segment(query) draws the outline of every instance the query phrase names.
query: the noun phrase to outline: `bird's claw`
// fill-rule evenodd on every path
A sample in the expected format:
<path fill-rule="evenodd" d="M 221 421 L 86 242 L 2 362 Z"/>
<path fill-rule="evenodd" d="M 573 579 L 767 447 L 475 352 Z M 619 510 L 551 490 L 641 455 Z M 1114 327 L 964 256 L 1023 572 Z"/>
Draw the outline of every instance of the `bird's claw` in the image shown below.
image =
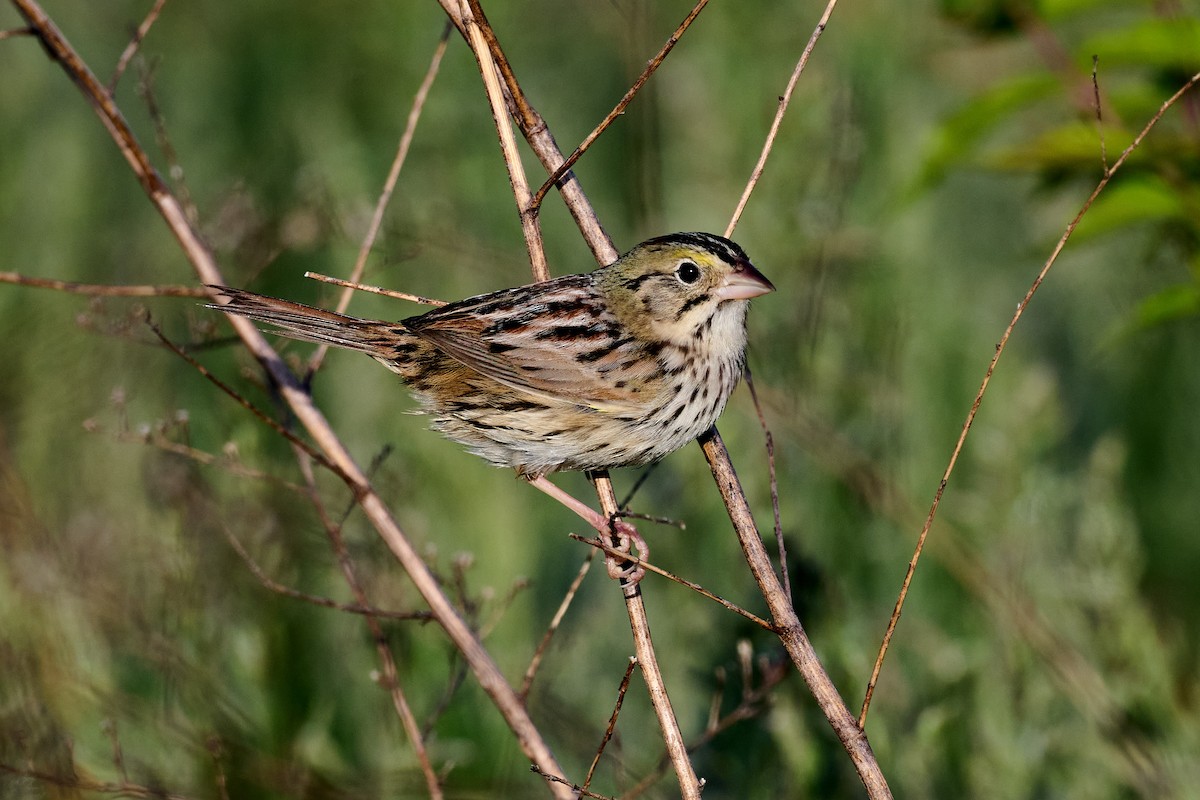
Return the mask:
<path fill-rule="evenodd" d="M 641 563 L 649 559 L 649 551 L 647 543 L 634 526 L 627 523 L 613 515 L 609 522 L 610 544 L 616 549 L 637 559 L 636 561 L 627 560 L 611 554 L 606 554 L 606 565 L 610 577 L 628 587 L 636 586 L 645 575 L 645 570 Z M 633 548 L 636 548 L 636 556 L 633 555 Z"/>

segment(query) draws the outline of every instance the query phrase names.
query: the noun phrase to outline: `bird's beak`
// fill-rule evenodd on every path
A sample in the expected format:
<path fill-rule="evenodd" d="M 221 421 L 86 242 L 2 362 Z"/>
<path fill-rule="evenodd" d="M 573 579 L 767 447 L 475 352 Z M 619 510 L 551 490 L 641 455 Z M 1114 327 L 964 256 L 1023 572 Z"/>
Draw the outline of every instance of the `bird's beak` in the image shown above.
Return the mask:
<path fill-rule="evenodd" d="M 721 301 L 753 298 L 775 290 L 774 285 L 752 265 L 748 262 L 739 262 L 734 269 L 716 288 L 715 295 Z"/>

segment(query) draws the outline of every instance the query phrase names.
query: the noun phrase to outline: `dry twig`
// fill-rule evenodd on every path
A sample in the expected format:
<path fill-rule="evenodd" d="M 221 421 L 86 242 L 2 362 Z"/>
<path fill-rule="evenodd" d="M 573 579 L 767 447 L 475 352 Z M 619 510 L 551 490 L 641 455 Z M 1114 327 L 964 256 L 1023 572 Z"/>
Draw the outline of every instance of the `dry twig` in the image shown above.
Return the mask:
<path fill-rule="evenodd" d="M 251 321 L 234 316 L 229 322 L 270 375 L 287 404 L 355 494 L 368 520 L 378 531 L 430 607 L 433 616 L 466 659 L 484 691 L 490 696 L 529 759 L 554 775 L 562 771 L 521 702 L 493 660 L 450 603 L 411 542 L 392 517 L 388 509 L 307 393 Z M 154 169 L 116 104 L 67 40 L 35 0 L 11 0 L 49 53 L 91 103 L 147 194 L 182 247 L 203 284 L 226 284 L 214 258 L 181 206 Z M 572 796 L 569 789 L 555 790 L 555 795 L 566 800 Z"/>
<path fill-rule="evenodd" d="M 679 584 L 739 615 L 768 631 L 774 632 L 775 628 L 771 623 L 689 580 L 682 578 L 643 559 L 635 558 L 633 562 L 636 566 L 659 575 Z M 598 539 L 590 539 L 574 534 L 570 534 L 571 538 L 600 550 L 613 557 L 625 559 L 631 559 L 629 554 Z"/>
<path fill-rule="evenodd" d="M 157 19 L 165 5 L 166 0 L 156 0 L 154 5 L 133 34 L 130 41 L 118 59 L 114 73 L 108 84 L 107 89 L 110 95 L 114 93 L 117 85 L 132 59 L 136 54 L 151 27 Z"/>
<path fill-rule="evenodd" d="M 374 641 L 379 659 L 383 667 L 382 682 L 393 702 L 393 706 L 417 758 L 431 800 L 441 800 L 443 794 L 438 777 L 429 758 L 424 737 L 401 686 L 395 659 L 388 644 L 378 617 L 368 612 L 365 619 Z M 360 607 L 370 608 L 370 604 L 345 545 L 340 526 L 332 520 L 320 495 L 310 461 L 302 450 L 296 449 L 296 456 L 310 493 L 310 500 L 322 523 L 342 570 L 345 581 Z"/>
<path fill-rule="evenodd" d="M 526 670 L 518 693 L 523 698 L 527 698 L 538 670 L 551 641 L 589 571 L 594 560 L 596 550 L 589 550 L 583 561 L 577 574 L 568 588 L 534 653 Z"/>
<path fill-rule="evenodd" d="M 399 612 L 358 604 L 346 604 L 321 596 L 309 594 L 279 583 L 266 574 L 265 570 L 255 561 L 238 538 L 226 527 L 222 528 L 228 542 L 260 584 L 269 591 L 314 605 L 349 613 L 389 619 L 427 621 L 432 620 L 432 615 L 426 611 Z"/>
<path fill-rule="evenodd" d="M 775 536 L 779 559 L 780 576 L 784 592 L 789 598 L 793 597 L 789 573 L 786 543 L 783 536 L 775 458 L 774 441 L 763 411 L 749 365 L 744 368 L 744 378 L 752 399 L 764 438 L 767 456 L 770 493 L 772 506 Z"/>
<path fill-rule="evenodd" d="M 356 291 L 360 291 L 431 306 L 445 306 L 447 302 L 418 295 L 355 282 L 341 279 L 309 271 L 304 273 L 304 277 Z"/>
<path fill-rule="evenodd" d="M 550 278 L 541 237 L 539 217 L 531 205 L 532 196 L 513 134 L 499 70 L 493 58 L 489 42 L 495 42 L 495 37 L 477 0 L 461 0 L 460 10 L 468 41 L 475 56 L 483 79 L 517 207 L 535 281 L 544 281 Z"/>
<path fill-rule="evenodd" d="M 534 196 L 531 203 L 531 208 L 538 209 L 549 190 L 557 185 L 579 159 L 611 124 L 623 114 L 636 95 L 662 63 L 688 28 L 707 4 L 709 0 L 699 0 L 656 55 L 648 62 L 646 67 L 623 97 L 609 113 L 584 139 L 565 161 L 553 171 Z"/>
<path fill-rule="evenodd" d="M 585 791 L 590 785 L 603 754 L 615 731 L 618 718 L 634 671 L 638 665 L 637 658 L 633 657 L 628 660 L 627 666 L 619 686 L 616 700 L 603 736 L 586 774 L 582 787 Z"/>
<path fill-rule="evenodd" d="M 376 204 L 368 230 L 362 242 L 348 282 L 342 284 L 346 289 L 340 296 L 335 308 L 336 313 L 345 313 L 350 301 L 353 289 L 362 287 L 355 286 L 364 274 L 366 263 L 382 224 L 384 214 L 392 196 L 415 134 L 416 128 L 430 90 L 437 75 L 448 44 L 450 27 L 447 23 L 439 40 L 424 78 L 415 96 L 389 172 Z M 313 353 L 309 360 L 308 371 L 310 375 L 318 371 L 329 348 L 328 344 L 321 344 Z M 365 290 L 381 294 L 387 293 L 373 288 Z M 334 279 L 325 279 L 331 283 L 336 283 Z"/>
<path fill-rule="evenodd" d="M 88 284 L 61 280 L 29 277 L 15 272 L 0 272 L 0 283 L 5 283 L 35 288 L 44 288 L 67 293 L 94 296 L 119 297 L 184 297 L 207 298 L 211 295 L 208 289 L 200 286 L 156 285 L 116 285 Z"/>
<path fill-rule="evenodd" d="M 726 237 L 732 236 L 746 205 L 764 170 L 767 159 L 772 149 L 779 129 L 798 80 L 806 65 L 817 42 L 827 26 L 838 0 L 829 0 L 823 14 L 809 40 L 790 78 L 784 93 L 779 99 L 777 111 L 759 157 L 725 232 Z"/>
<path fill-rule="evenodd" d="M 987 390 L 996 367 L 1018 322 L 1082 219 L 1119 169 L 1140 146 L 1145 138 L 1167 111 L 1200 81 L 1200 73 L 1196 73 L 1161 106 L 1106 172 L 1070 222 L 1022 299 L 1000 338 L 962 427 L 925 519 L 880 647 L 865 694 L 859 717 L 860 726 L 864 725 L 883 662 L 902 612 L 911 582 L 942 498 Z"/>

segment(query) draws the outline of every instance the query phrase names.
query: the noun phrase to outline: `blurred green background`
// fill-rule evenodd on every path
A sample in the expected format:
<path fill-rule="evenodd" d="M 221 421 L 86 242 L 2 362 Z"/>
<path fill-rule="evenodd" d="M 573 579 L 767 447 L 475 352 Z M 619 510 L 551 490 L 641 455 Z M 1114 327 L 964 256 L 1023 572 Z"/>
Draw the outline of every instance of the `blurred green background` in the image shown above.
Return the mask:
<path fill-rule="evenodd" d="M 768 168 L 735 236 L 780 291 L 754 302 L 750 360 L 776 447 L 781 510 L 801 617 L 847 702 L 856 711 L 917 533 L 996 341 L 1054 243 L 1102 174 L 1101 132 L 1110 164 L 1157 107 L 1200 67 L 1200 3 L 1078 0 L 847 2 L 841 3 L 800 84 Z M 350 599 L 315 512 L 290 486 L 302 482 L 288 446 L 152 339 L 139 309 L 262 408 L 275 409 L 223 320 L 190 299 L 98 300 L 0 284 L 0 764 L 118 781 L 111 741 L 119 740 L 130 781 L 194 797 L 218 797 L 218 769 L 235 797 L 424 797 L 413 753 L 372 671 L 380 666 L 362 620 L 265 590 L 226 539 L 234 535 L 274 579 L 305 592 Z M 867 733 L 897 796 L 1033 798 L 1195 797 L 1200 780 L 1200 426 L 1194 416 L 1200 392 L 1200 94 L 1176 105 L 1099 200 L 1032 303 L 1004 355 L 942 506 L 872 707 Z M 313 303 L 334 295 L 302 272 L 347 275 L 444 19 L 435 2 L 288 3 L 169 3 L 115 96 L 164 173 L 169 166 L 139 87 L 150 87 L 201 226 L 233 284 Z M 585 552 L 564 534 L 581 527 L 567 512 L 431 433 L 391 374 L 360 357 L 335 352 L 313 386 L 318 401 L 363 464 L 382 454 L 376 483 L 516 682 Z M 669 230 L 724 230 L 821 3 L 712 3 L 639 98 L 576 169 L 618 248 Z M 85 102 L 32 38 L 0 40 L 0 268 L 38 277 L 129 284 L 195 282 L 186 262 Z M 529 280 L 520 231 L 474 59 L 455 35 L 421 121 L 365 280 L 449 300 Z M 605 114 L 691 6 L 683 1 L 484 3 L 524 89 L 567 151 Z M 538 797 L 545 793 L 495 712 L 435 627 L 395 621 L 384 626 L 449 797 Z M 707 798 L 861 797 L 862 786 L 795 674 L 760 709 L 695 752 Z M 573 780 L 581 780 L 609 715 L 631 646 L 619 591 L 594 568 L 530 695 L 530 710 Z M 756 684 L 782 658 L 773 638 L 675 586 L 649 579 L 646 598 L 674 704 L 689 737 L 702 731 L 715 695 L 727 713 L 743 696 L 737 642 L 753 646 Z M 634 498 L 634 508 L 686 521 L 687 531 L 642 523 L 657 563 L 762 613 L 698 448 L 667 458 Z M 46 8 L 104 81 L 150 3 L 54 1 Z M 594 789 L 620 795 L 655 766 L 662 743 L 637 678 Z M 744 388 L 720 423 L 765 532 L 772 520 L 763 438 Z M 376 605 L 419 610 L 419 597 L 359 514 L 344 526 L 351 554 Z M 553 197 L 543 217 L 553 272 L 590 270 L 588 250 Z M 30 778 L 0 773 L 0 798 L 77 796 Z M 351 312 L 399 319 L 416 306 L 359 295 Z M 321 479 L 326 501 L 337 514 L 350 503 L 337 481 Z M 1097 127 L 1090 74 L 1097 54 L 1104 123 Z M 211 466 L 168 450 L 167 442 L 215 455 Z M 582 477 L 555 480 L 587 499 Z M 667 776 L 647 796 L 678 793 Z M 0 29 L 21 25 L 5 5 Z M 638 474 L 616 474 L 620 494 Z"/>

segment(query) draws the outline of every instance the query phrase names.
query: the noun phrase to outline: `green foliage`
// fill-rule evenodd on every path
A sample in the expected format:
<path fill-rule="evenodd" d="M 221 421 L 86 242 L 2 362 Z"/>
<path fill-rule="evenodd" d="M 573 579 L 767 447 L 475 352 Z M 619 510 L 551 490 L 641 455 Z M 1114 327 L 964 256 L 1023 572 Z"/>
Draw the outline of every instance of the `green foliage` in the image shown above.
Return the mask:
<path fill-rule="evenodd" d="M 781 512 L 801 619 L 849 705 L 856 710 L 917 532 L 998 336 L 1055 242 L 1104 170 L 1153 113 L 1200 65 L 1197 5 L 1062 0 L 1022 3 L 842 3 L 814 54 L 736 238 L 779 288 L 752 312 L 750 360 L 777 451 Z M 375 644 L 360 618 L 268 591 L 228 541 L 234 537 L 278 584 L 351 601 L 291 448 L 154 341 L 139 320 L 142 307 L 213 372 L 271 414 L 279 408 L 219 317 L 187 299 L 94 299 L 0 284 L 0 763 L 116 782 L 115 737 L 132 782 L 198 797 L 217 797 L 218 767 L 232 797 L 421 797 L 425 790 L 414 753 L 381 687 Z M 1200 425 L 1197 97 L 1175 106 L 1091 208 L 1010 341 L 946 494 L 872 705 L 867 731 L 897 797 L 1189 797 L 1198 783 L 1200 609 L 1193 584 L 1200 567 Z M 151 85 L 198 217 L 232 283 L 310 303 L 334 297 L 302 271 L 346 275 L 443 22 L 436 3 L 259 4 L 168 3 L 115 96 L 164 172 L 169 168 L 137 84 Z M 374 481 L 515 684 L 585 553 L 564 535 L 580 525 L 551 502 L 430 433 L 393 375 L 354 355 L 333 353 L 312 386 L 317 401 L 363 464 L 381 454 Z M 713 2 L 628 112 L 576 169 L 619 247 L 668 230 L 722 230 L 762 145 L 778 96 L 816 20 L 815 6 Z M 110 283 L 192 283 L 185 261 L 84 101 L 31 39 L 0 40 L 0 240 L 5 269 L 38 277 Z M 527 281 L 519 225 L 473 58 L 455 37 L 425 110 L 365 281 L 450 299 Z M 485 3 L 518 77 L 566 150 L 614 104 L 690 3 Z M 434 625 L 386 620 L 383 631 L 449 797 L 531 797 L 544 792 L 497 713 Z M 694 755 L 709 798 L 862 797 L 858 778 L 795 675 Z M 619 593 L 594 566 L 534 682 L 528 706 L 573 780 L 581 780 L 607 721 L 631 647 Z M 781 662 L 775 638 L 679 588 L 650 578 L 646 600 L 672 699 L 687 736 L 699 736 L 714 698 L 724 714 L 743 701 L 739 642 L 749 643 L 754 686 Z M 692 447 L 665 460 L 635 497 L 635 509 L 687 521 L 686 531 L 641 522 L 656 562 L 762 614 L 701 455 Z M 593 788 L 617 795 L 656 767 L 662 744 L 637 676 Z M 104 79 L 148 3 L 65 1 L 49 11 Z M 420 611 L 417 595 L 360 513 L 343 523 L 349 557 L 376 606 Z M 772 516 L 761 434 L 746 392 L 739 391 L 720 425 L 765 531 Z M 552 198 L 542 220 L 555 274 L 591 266 L 570 218 Z M 0 798 L 58 797 L 49 783 L 0 773 Z M 399 319 L 415 307 L 361 295 L 350 312 Z M 320 497 L 336 520 L 352 502 L 338 481 L 319 473 Z M 1092 108 L 1091 56 L 1098 53 L 1103 122 Z M 554 479 L 587 499 L 582 477 Z M 648 796 L 676 795 L 668 776 Z M 620 495 L 637 476 L 616 475 Z"/>

